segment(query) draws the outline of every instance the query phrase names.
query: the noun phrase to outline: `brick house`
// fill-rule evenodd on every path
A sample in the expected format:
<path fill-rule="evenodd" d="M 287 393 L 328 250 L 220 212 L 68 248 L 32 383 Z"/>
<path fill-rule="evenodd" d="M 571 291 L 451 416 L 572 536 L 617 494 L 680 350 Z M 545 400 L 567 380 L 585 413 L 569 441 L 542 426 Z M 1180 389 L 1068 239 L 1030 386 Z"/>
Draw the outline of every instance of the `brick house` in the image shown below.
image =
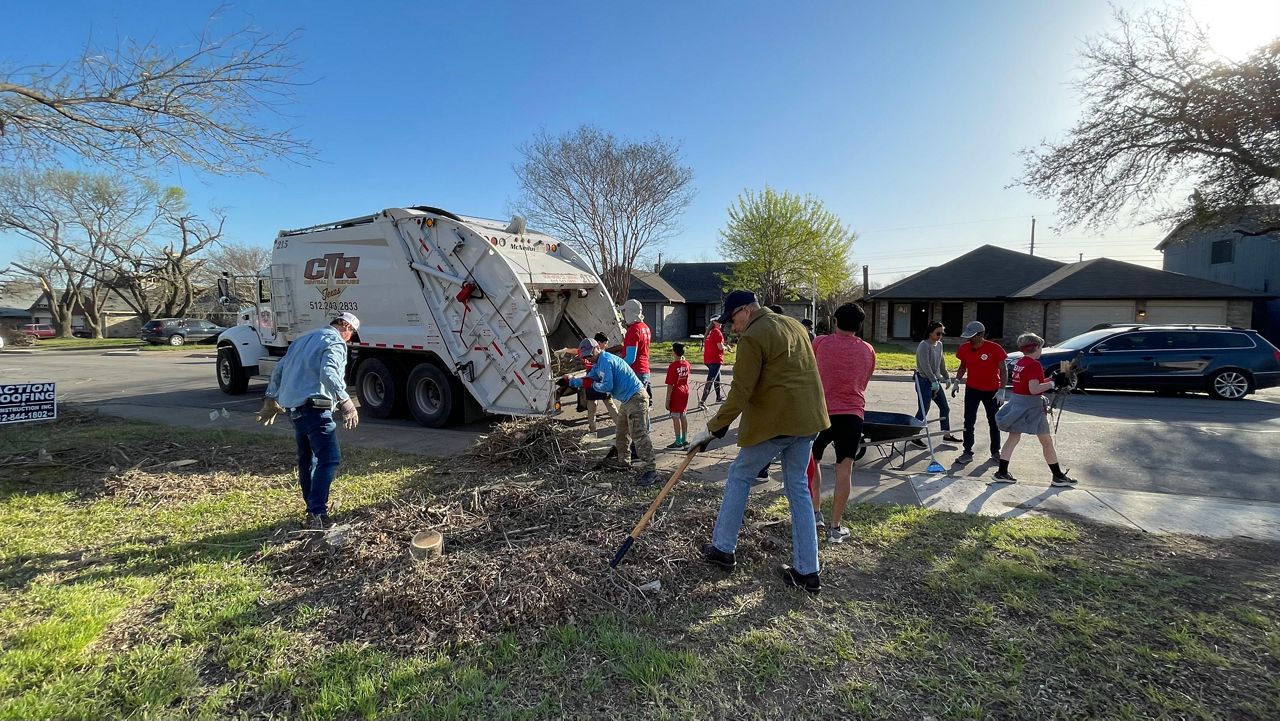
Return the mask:
<path fill-rule="evenodd" d="M 919 341 L 932 319 L 945 324 L 948 338 L 956 339 L 967 322 L 979 319 L 988 329 L 988 337 L 1010 345 L 1019 333 L 1029 331 L 1045 337 L 1050 343 L 1074 336 L 1101 323 L 1193 323 L 1249 326 L 1256 291 L 1105 258 L 1066 263 L 992 246 L 985 245 L 942 265 L 924 270 L 864 297 L 868 312 L 867 335 L 877 341 Z"/>
<path fill-rule="evenodd" d="M 720 313 L 725 293 L 725 279 L 732 276 L 734 264 L 730 262 L 705 262 L 701 263 L 666 263 L 652 272 L 633 270 L 629 298 L 642 302 L 646 322 L 650 327 L 655 341 L 672 341 L 701 336 L 709 326 L 710 320 Z M 811 318 L 811 302 L 806 297 L 780 303 L 786 314 L 796 318 Z"/>

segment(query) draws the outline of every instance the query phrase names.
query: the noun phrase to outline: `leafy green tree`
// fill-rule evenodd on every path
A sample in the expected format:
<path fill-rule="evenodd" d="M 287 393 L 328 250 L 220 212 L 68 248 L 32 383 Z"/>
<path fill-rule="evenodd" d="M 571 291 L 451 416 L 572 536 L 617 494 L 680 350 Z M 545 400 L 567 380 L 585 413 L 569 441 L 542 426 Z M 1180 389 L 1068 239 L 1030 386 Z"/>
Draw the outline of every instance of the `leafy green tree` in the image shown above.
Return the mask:
<path fill-rule="evenodd" d="M 729 219 L 720 234 L 719 248 L 725 259 L 736 263 L 735 271 L 726 281 L 728 286 L 753 289 L 759 293 L 762 304 L 775 303 L 802 295 L 812 298 L 816 286 L 817 298 L 830 296 L 849 286 L 853 277 L 851 251 L 856 235 L 817 198 L 777 191 L 767 186 L 759 192 L 746 191 L 728 211 Z"/>

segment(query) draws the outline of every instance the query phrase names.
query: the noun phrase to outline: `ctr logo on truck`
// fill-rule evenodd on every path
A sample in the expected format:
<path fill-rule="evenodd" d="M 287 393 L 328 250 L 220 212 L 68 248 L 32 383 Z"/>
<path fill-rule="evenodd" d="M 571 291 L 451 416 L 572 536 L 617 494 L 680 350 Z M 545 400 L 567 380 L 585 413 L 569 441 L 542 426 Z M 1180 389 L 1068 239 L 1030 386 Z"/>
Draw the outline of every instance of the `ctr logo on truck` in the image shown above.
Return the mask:
<path fill-rule="evenodd" d="M 357 273 L 360 261 L 360 257 L 347 257 L 342 253 L 330 253 L 318 258 L 309 259 L 304 266 L 304 279 L 309 284 L 316 284 L 325 282 L 331 279 L 337 284 L 359 284 Z"/>

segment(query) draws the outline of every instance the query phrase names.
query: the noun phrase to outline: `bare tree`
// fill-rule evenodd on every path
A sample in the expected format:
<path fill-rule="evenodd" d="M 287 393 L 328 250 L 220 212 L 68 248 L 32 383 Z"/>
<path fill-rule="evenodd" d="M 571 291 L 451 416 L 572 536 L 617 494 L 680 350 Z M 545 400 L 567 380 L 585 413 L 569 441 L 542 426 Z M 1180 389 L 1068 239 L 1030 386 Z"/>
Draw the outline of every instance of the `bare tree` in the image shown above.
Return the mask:
<path fill-rule="evenodd" d="M 857 236 L 817 199 L 785 192 L 780 193 L 767 186 L 761 193 L 746 192 L 728 211 L 730 217 L 721 233 L 719 248 L 725 258 L 736 263 L 729 284 L 760 292 L 762 303 L 774 303 L 793 298 L 802 292 L 811 297 L 822 298 L 849 286 L 853 280 L 850 251 Z"/>
<path fill-rule="evenodd" d="M 516 205 L 532 222 L 572 244 L 586 254 L 616 302 L 621 302 L 629 293 L 631 271 L 641 254 L 654 251 L 677 229 L 679 218 L 693 198 L 692 170 L 680 164 L 679 144 L 656 136 L 646 141 L 623 140 L 596 128 L 585 125 L 561 136 L 552 136 L 543 130 L 519 149 L 523 160 L 513 167 L 523 194 Z"/>
<path fill-rule="evenodd" d="M 311 155 L 311 147 L 287 127 L 272 127 L 266 116 L 279 116 L 279 108 L 291 99 L 298 66 L 289 51 L 298 34 L 275 38 L 245 28 L 216 38 L 207 26 L 187 48 L 163 48 L 153 42 L 128 44 L 105 50 L 87 46 L 78 59 L 61 64 L 31 66 L 9 71 L 0 63 L 0 165 L 49 165 L 66 153 L 87 161 L 133 172 L 159 163 L 176 162 L 217 174 L 260 172 L 263 161 L 270 158 L 302 159 Z"/>
<path fill-rule="evenodd" d="M 1022 151 L 1026 173 L 1015 183 L 1058 202 L 1061 225 L 1102 227 L 1124 212 L 1143 212 L 1150 221 L 1172 222 L 1207 218 L 1211 213 L 1233 206 L 1272 202 L 1280 198 L 1280 40 L 1273 41 L 1238 63 L 1214 56 L 1202 29 L 1183 11 L 1152 10 L 1135 17 L 1117 9 L 1118 31 L 1087 41 L 1082 54 L 1085 75 L 1076 85 L 1087 106 L 1065 140 Z M 1180 207 L 1157 207 L 1179 183 L 1194 182 L 1197 191 Z"/>

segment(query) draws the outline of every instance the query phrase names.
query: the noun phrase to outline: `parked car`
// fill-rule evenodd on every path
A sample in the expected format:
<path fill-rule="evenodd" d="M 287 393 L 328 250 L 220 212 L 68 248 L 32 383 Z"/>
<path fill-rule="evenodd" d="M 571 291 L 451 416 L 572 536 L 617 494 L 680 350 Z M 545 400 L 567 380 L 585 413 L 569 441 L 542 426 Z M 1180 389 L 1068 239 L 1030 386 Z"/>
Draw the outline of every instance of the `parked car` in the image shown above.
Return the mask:
<path fill-rule="evenodd" d="M 44 339 L 55 338 L 58 334 L 55 328 L 49 324 L 24 324 L 20 329 L 22 333 L 37 339 Z"/>
<path fill-rule="evenodd" d="M 1132 325 L 1124 324 L 1090 331 L 1045 348 L 1040 360 L 1047 373 L 1055 370 L 1061 361 L 1074 362 L 1077 388 L 1101 388 L 1151 390 L 1159 392 L 1204 391 L 1220 399 L 1238 400 L 1257 390 L 1280 386 L 1280 351 L 1254 330 L 1223 326 L 1181 325 Z M 1009 364 L 1022 357 L 1022 353 L 1010 353 Z"/>
<path fill-rule="evenodd" d="M 73 337 L 77 338 L 88 339 L 93 338 L 93 332 L 87 328 L 81 327 L 73 327 L 72 332 Z"/>
<path fill-rule="evenodd" d="M 219 334 L 227 329 L 206 320 L 196 319 L 165 318 L 152 320 L 143 325 L 140 334 L 140 339 L 151 344 L 166 344 L 180 346 L 190 342 L 214 342 Z"/>

